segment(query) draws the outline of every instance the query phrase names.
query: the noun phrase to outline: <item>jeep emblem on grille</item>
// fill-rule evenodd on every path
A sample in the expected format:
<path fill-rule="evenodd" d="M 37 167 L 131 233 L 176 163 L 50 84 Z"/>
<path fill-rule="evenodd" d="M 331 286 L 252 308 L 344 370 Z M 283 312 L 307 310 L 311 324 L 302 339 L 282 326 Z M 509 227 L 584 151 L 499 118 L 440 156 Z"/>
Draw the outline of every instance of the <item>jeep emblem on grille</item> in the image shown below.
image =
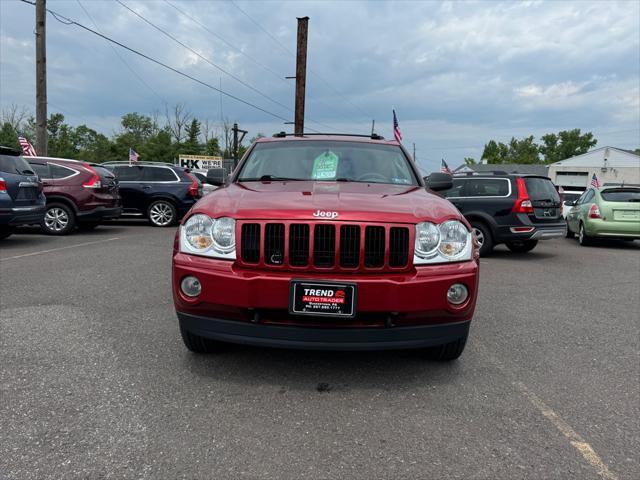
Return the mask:
<path fill-rule="evenodd" d="M 338 217 L 338 212 L 334 211 L 326 211 L 318 210 L 312 214 L 315 217 L 321 218 L 334 219 Z"/>

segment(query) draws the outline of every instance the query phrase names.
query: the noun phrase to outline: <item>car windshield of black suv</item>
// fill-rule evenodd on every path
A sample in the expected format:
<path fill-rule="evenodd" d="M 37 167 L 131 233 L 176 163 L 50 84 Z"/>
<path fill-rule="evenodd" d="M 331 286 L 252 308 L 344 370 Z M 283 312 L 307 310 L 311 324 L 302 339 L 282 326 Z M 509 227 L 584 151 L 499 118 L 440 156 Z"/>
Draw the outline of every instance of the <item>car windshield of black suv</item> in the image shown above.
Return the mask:
<path fill-rule="evenodd" d="M 419 185 L 415 174 L 402 150 L 398 146 L 344 141 L 277 141 L 256 144 L 243 164 L 237 182 L 282 180 L 299 181 L 328 181 L 377 183 L 403 185 Z"/>

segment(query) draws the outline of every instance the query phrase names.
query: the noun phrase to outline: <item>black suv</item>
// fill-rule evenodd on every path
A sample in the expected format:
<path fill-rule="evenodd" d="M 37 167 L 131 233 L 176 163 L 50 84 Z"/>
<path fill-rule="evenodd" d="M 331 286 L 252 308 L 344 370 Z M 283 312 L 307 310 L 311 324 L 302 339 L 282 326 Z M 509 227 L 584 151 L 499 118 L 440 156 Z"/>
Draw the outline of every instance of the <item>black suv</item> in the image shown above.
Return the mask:
<path fill-rule="evenodd" d="M 25 160 L 20 156 L 19 152 L 7 147 L 0 147 L 0 239 L 4 239 L 11 235 L 15 227 L 23 225 L 38 224 L 43 221 L 46 205 L 46 201 L 43 192 L 43 187 L 36 174 Z"/>
<path fill-rule="evenodd" d="M 160 227 L 173 226 L 193 206 L 202 195 L 202 188 L 198 180 L 194 177 L 184 168 L 166 163 L 154 162 L 137 162 L 133 164 L 126 162 L 107 162 L 100 165 L 113 171 L 119 183 L 119 188 L 123 206 L 123 215 L 143 216 L 148 218 L 152 225 Z"/>
<path fill-rule="evenodd" d="M 441 193 L 455 205 L 470 223 L 481 246 L 480 255 L 488 255 L 495 245 L 504 243 L 511 251 L 521 253 L 531 251 L 537 244 L 539 240 L 562 237 L 566 232 L 566 223 L 562 216 L 561 199 L 553 183 L 548 177 L 532 175 L 509 174 L 499 172 L 491 174 L 471 174 L 453 177 L 453 187 Z"/>

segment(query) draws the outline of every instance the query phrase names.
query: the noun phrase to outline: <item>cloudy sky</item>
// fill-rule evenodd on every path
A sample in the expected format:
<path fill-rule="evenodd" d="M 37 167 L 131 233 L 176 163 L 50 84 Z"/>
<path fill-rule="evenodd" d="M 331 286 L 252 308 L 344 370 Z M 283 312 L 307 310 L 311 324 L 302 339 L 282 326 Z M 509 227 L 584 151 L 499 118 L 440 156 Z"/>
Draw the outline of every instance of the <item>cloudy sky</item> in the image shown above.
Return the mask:
<path fill-rule="evenodd" d="M 485 141 L 578 128 L 594 132 L 600 144 L 634 149 L 640 146 L 640 3 L 636 1 L 415 2 L 351 1 L 284 2 L 159 0 L 155 1 L 125 0 L 121 2 L 192 49 L 188 51 L 114 0 L 47 0 L 47 7 L 175 68 L 270 112 L 266 113 L 227 97 L 222 99 L 222 115 L 254 133 L 270 134 L 285 128 L 282 118 L 292 119 L 294 84 L 282 78 L 295 72 L 296 17 L 309 16 L 307 126 L 316 130 L 367 133 L 374 117 L 378 133 L 392 137 L 391 112 L 395 107 L 408 149 L 415 143 L 419 162 L 426 170 L 437 169 L 441 158 L 456 167 L 466 155 L 479 158 Z M 149 113 L 182 102 L 196 117 L 221 121 L 220 94 L 141 58 L 77 27 L 61 23 L 47 16 L 49 111 L 61 111 L 72 124 L 85 123 L 109 135 L 117 129 L 119 116 L 130 111 Z M 0 106 L 19 104 L 34 110 L 35 80 L 34 7 L 16 0 L 0 0 Z"/>

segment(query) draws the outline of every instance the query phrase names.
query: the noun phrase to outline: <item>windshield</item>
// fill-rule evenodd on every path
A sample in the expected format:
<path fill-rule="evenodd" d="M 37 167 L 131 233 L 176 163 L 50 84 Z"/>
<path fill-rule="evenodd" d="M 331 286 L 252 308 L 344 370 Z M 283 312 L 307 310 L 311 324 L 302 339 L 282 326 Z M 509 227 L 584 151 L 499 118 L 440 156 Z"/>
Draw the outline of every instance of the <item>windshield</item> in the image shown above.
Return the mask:
<path fill-rule="evenodd" d="M 238 177 L 238 181 L 298 180 L 321 181 L 337 181 L 379 183 L 405 185 L 420 185 L 402 150 L 398 146 L 344 141 L 285 141 L 259 143 L 254 147 L 243 165 Z"/>
<path fill-rule="evenodd" d="M 533 201 L 554 201 L 559 202 L 559 195 L 554 185 L 550 179 L 537 177 L 524 177 L 526 188 L 530 198 Z"/>
<path fill-rule="evenodd" d="M 5 172 L 7 173 L 24 175 L 25 174 L 30 175 L 35 174 L 29 165 L 21 156 L 5 155 L 0 155 L 0 172 Z"/>
<path fill-rule="evenodd" d="M 618 202 L 640 202 L 640 189 L 624 188 L 618 189 L 610 189 L 601 191 L 601 196 L 605 201 Z"/>

